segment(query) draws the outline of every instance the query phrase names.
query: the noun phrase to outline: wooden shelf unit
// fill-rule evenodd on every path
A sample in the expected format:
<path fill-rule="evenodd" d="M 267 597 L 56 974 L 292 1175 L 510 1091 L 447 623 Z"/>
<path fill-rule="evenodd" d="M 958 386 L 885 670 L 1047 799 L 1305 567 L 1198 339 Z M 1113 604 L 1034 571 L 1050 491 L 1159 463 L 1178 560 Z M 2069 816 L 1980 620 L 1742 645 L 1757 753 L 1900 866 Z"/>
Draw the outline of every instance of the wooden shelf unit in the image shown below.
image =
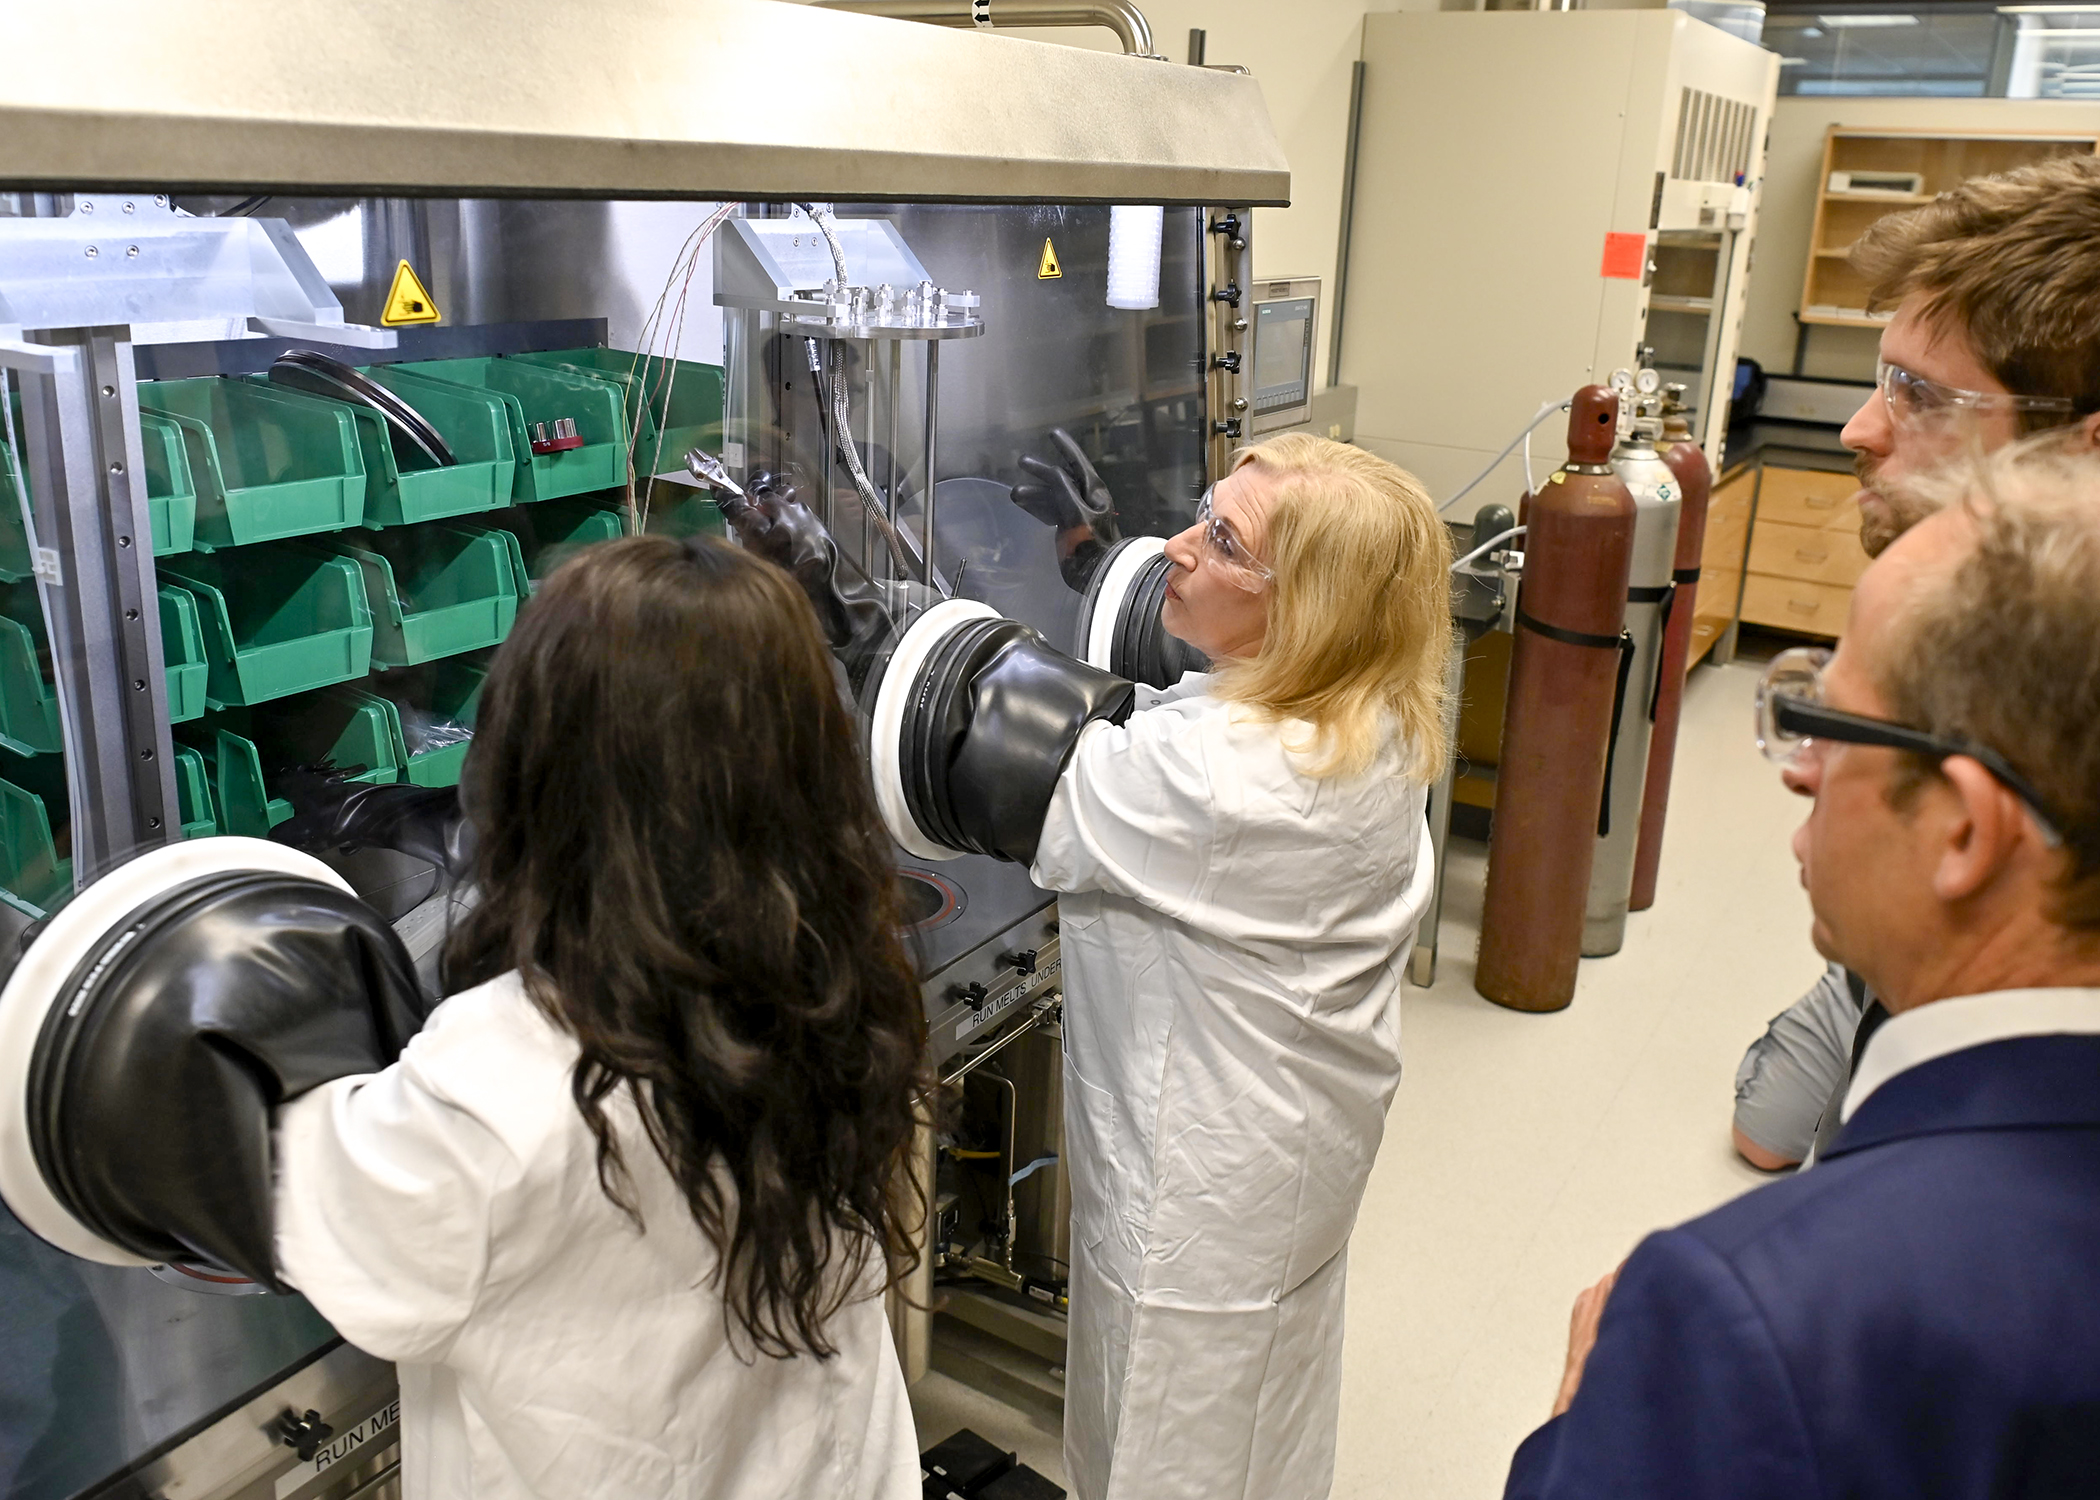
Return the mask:
<path fill-rule="evenodd" d="M 1833 125 L 1826 134 L 1810 248 L 1798 317 L 1803 324 L 1878 328 L 1888 319 L 1865 312 L 1869 287 L 1844 259 L 1851 246 L 1871 222 L 1930 200 L 1967 179 L 2066 154 L 2093 154 L 2100 149 L 2100 139 L 2090 135 L 1946 134 L 1927 131 L 1865 131 Z M 1882 171 L 1917 173 L 1924 179 L 1924 193 L 1830 192 L 1833 172 Z"/>

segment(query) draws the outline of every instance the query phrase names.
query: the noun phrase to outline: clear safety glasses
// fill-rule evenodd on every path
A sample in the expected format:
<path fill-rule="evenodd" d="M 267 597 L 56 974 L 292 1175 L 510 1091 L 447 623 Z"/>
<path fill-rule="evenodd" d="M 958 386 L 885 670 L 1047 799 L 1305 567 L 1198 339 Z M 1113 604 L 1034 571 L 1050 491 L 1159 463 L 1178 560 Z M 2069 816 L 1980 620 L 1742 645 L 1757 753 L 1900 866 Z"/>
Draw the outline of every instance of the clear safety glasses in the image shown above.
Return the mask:
<path fill-rule="evenodd" d="M 1273 571 L 1254 556 L 1250 549 L 1234 535 L 1229 523 L 1216 515 L 1213 503 L 1214 485 L 1204 491 L 1198 506 L 1197 523 L 1202 529 L 1208 562 L 1219 569 L 1229 581 L 1250 592 L 1258 592 L 1274 579 Z"/>
<path fill-rule="evenodd" d="M 2045 841 L 2053 848 L 2062 843 L 2059 821 L 2051 814 L 2039 792 L 1998 753 L 1984 746 L 1829 707 L 1823 701 L 1822 677 L 1833 655 L 1829 649 L 1796 647 L 1775 655 L 1760 679 L 1755 698 L 1755 737 L 1759 750 L 1776 765 L 1797 765 L 1817 753 L 1821 742 L 1883 746 L 1922 755 L 1937 762 L 1958 754 L 1976 761 L 2026 805 Z"/>
<path fill-rule="evenodd" d="M 1979 392 L 1951 386 L 1923 377 L 1903 367 L 1884 360 L 1878 362 L 1876 380 L 1894 425 L 1911 429 L 1943 429 L 1968 417 L 1995 412 L 2073 412 L 2073 403 L 2067 398 L 2027 396 Z"/>

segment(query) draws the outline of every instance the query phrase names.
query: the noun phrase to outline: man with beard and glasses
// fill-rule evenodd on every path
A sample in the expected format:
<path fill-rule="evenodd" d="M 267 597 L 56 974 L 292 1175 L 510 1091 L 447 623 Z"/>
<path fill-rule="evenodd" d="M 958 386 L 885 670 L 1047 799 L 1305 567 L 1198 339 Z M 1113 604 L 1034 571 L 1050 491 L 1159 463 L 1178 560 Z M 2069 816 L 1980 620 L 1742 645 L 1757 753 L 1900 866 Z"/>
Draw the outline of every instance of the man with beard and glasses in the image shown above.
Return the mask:
<path fill-rule="evenodd" d="M 1862 545 L 1874 557 L 1921 517 L 1920 502 L 1907 496 L 1908 481 L 1954 458 L 1989 452 L 2024 434 L 2062 427 L 2072 445 L 2100 445 L 2100 157 L 2065 157 L 1966 183 L 1919 208 L 1881 218 L 1855 242 L 1849 261 L 1871 284 L 1870 307 L 1895 311 L 1881 337 L 1876 386 L 1842 431 L 1842 442 L 1855 453 Z M 1835 963 L 1747 1052 L 1737 1074 L 1734 1143 L 1745 1159 L 1765 1171 L 1791 1168 L 1835 1132 L 1837 1108 L 1859 1047 L 1887 1014 L 1860 977 Z"/>

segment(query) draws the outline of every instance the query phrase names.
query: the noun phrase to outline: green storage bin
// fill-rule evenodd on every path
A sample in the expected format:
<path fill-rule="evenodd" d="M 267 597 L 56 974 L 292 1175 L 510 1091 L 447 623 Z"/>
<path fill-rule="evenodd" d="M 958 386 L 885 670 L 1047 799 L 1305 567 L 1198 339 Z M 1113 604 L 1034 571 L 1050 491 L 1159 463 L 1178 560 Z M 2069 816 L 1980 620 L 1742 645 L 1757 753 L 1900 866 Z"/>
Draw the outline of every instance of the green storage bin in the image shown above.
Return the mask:
<path fill-rule="evenodd" d="M 167 576 L 195 597 L 209 666 L 205 699 L 212 708 L 264 702 L 298 692 L 363 677 L 370 670 L 374 630 L 362 572 L 356 561 L 299 545 L 255 548 L 234 557 L 200 554 L 163 565 Z"/>
<path fill-rule="evenodd" d="M 252 740 L 218 724 L 208 722 L 185 726 L 177 732 L 178 742 L 195 753 L 203 764 L 217 830 L 224 835 L 267 838 L 270 829 L 294 815 L 290 801 L 270 796 L 263 774 L 261 756 Z"/>
<path fill-rule="evenodd" d="M 140 425 L 154 556 L 174 555 L 192 549 L 197 505 L 195 486 L 179 425 L 157 413 L 142 409 Z M 0 443 L 0 581 L 17 582 L 33 576 L 33 558 L 21 507 L 22 488 L 13 450 Z"/>
<path fill-rule="evenodd" d="M 697 445 L 718 454 L 722 440 L 723 374 L 721 367 L 654 356 L 645 359 L 626 351 L 596 347 L 563 351 L 525 353 L 508 357 L 529 363 L 571 369 L 615 379 L 622 387 L 628 431 L 638 432 L 634 453 L 636 473 L 684 472 L 684 452 Z"/>
<path fill-rule="evenodd" d="M 169 723 L 180 723 L 200 717 L 206 709 L 209 671 L 200 609 L 195 594 L 175 584 L 162 584 L 158 590 Z"/>
<path fill-rule="evenodd" d="M 213 726 L 239 735 L 255 745 L 266 779 L 291 766 L 330 770 L 356 782 L 391 783 L 398 781 L 404 767 L 391 707 L 356 686 L 345 685 L 247 709 L 232 708 L 210 720 Z"/>
<path fill-rule="evenodd" d="M 362 524 L 367 483 L 355 423 L 348 408 L 333 402 L 305 400 L 244 379 L 205 377 L 139 384 L 140 408 L 165 416 L 179 428 L 196 490 L 194 547 L 204 550 L 342 530 Z"/>
<path fill-rule="evenodd" d="M 412 665 L 497 644 L 510 632 L 521 594 L 507 532 L 501 530 L 431 525 L 379 533 L 363 532 L 325 545 L 360 566 L 373 610 L 373 664 L 382 668 Z"/>
<path fill-rule="evenodd" d="M 67 901 L 73 891 L 68 800 L 64 759 L 60 756 L 22 756 L 0 751 L 0 885 L 42 915 Z"/>
<path fill-rule="evenodd" d="M 193 549 L 197 507 L 197 492 L 182 431 L 175 421 L 141 407 L 140 422 L 149 515 L 155 557 L 186 553 Z"/>
<path fill-rule="evenodd" d="M 28 583 L 0 584 L 0 746 L 25 754 L 55 753 L 63 748 L 58 703 L 51 676 L 46 625 L 35 586 Z M 169 723 L 193 719 L 204 712 L 207 668 L 196 603 L 186 591 L 166 585 L 158 590 Z"/>
<path fill-rule="evenodd" d="M 36 586 L 25 581 L 0 585 L 0 746 L 21 755 L 53 754 L 64 748 L 58 703 L 52 680 L 46 627 Z"/>
<path fill-rule="evenodd" d="M 404 468 L 394 450 L 384 417 L 369 408 L 267 384 L 267 377 L 252 377 L 282 399 L 309 402 L 348 413 L 355 423 L 367 485 L 363 524 L 369 527 L 397 526 L 484 512 L 510 504 L 515 484 L 515 462 L 506 407 L 489 394 L 433 383 L 406 398 L 442 434 L 457 463 L 445 467 L 425 459 Z"/>
<path fill-rule="evenodd" d="M 488 668 L 485 659 L 457 658 L 384 675 L 374 680 L 369 695 L 389 713 L 403 767 L 401 780 L 424 787 L 457 785 L 469 748 Z"/>
<path fill-rule="evenodd" d="M 22 511 L 22 487 L 13 447 L 0 440 L 0 580 L 15 582 L 33 577 L 33 560 L 29 538 Z"/>
<path fill-rule="evenodd" d="M 503 399 L 517 461 L 514 497 L 521 503 L 563 498 L 626 484 L 628 463 L 628 439 L 622 390 L 617 382 L 569 368 L 536 365 L 513 359 L 491 357 L 414 362 L 372 368 L 373 377 L 415 404 L 429 381 L 481 390 Z M 536 455 L 531 452 L 529 434 L 535 425 L 566 417 L 575 420 L 584 445 L 564 452 Z"/>
<path fill-rule="evenodd" d="M 516 507 L 489 517 L 491 524 L 504 530 L 514 540 L 513 560 L 527 595 L 535 591 L 540 581 L 581 548 L 595 543 L 619 538 L 624 532 L 624 515 L 618 504 L 597 496 L 573 500 L 548 502 L 528 507 Z"/>
<path fill-rule="evenodd" d="M 189 746 L 177 744 L 175 748 L 175 776 L 183 838 L 188 839 L 217 836 L 218 827 L 211 797 L 209 778 L 202 754 Z"/>

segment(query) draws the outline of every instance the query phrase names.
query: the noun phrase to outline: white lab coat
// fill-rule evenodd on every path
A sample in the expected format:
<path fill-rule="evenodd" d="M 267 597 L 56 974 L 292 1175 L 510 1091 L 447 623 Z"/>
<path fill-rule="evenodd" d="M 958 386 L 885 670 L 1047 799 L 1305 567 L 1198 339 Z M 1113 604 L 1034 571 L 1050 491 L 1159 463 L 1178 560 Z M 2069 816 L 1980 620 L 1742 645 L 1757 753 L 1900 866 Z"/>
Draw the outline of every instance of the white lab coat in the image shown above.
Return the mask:
<path fill-rule="evenodd" d="M 1396 744 L 1363 776 L 1314 781 L 1286 749 L 1282 729 L 1207 693 L 1208 678 L 1192 674 L 1154 706 L 1084 732 L 1054 794 L 1032 875 L 1058 892 L 1066 1000 L 1066 1149 L 1074 1211 L 1064 1456 L 1075 1500 L 1317 1500 L 1331 1489 L 1338 1411 L 1346 1247 L 1400 1074 L 1400 986 L 1432 875 L 1423 786 L 1405 778 Z"/>
<path fill-rule="evenodd" d="M 403 1491 L 408 1500 L 656 1500 L 918 1500 L 920 1484 L 913 1419 L 881 1300 L 871 1295 L 847 1304 L 829 1330 L 840 1351 L 832 1360 L 755 1356 L 731 1323 L 713 1273 L 717 1260 L 622 1094 L 609 1103 L 647 1229 L 641 1232 L 600 1190 L 593 1139 L 570 1097 L 577 1045 L 529 1002 L 515 974 L 447 999 L 395 1065 L 375 1075 L 337 1080 L 287 1105 L 278 1115 L 277 1255 L 283 1271 L 352 1344 L 400 1364 Z"/>

